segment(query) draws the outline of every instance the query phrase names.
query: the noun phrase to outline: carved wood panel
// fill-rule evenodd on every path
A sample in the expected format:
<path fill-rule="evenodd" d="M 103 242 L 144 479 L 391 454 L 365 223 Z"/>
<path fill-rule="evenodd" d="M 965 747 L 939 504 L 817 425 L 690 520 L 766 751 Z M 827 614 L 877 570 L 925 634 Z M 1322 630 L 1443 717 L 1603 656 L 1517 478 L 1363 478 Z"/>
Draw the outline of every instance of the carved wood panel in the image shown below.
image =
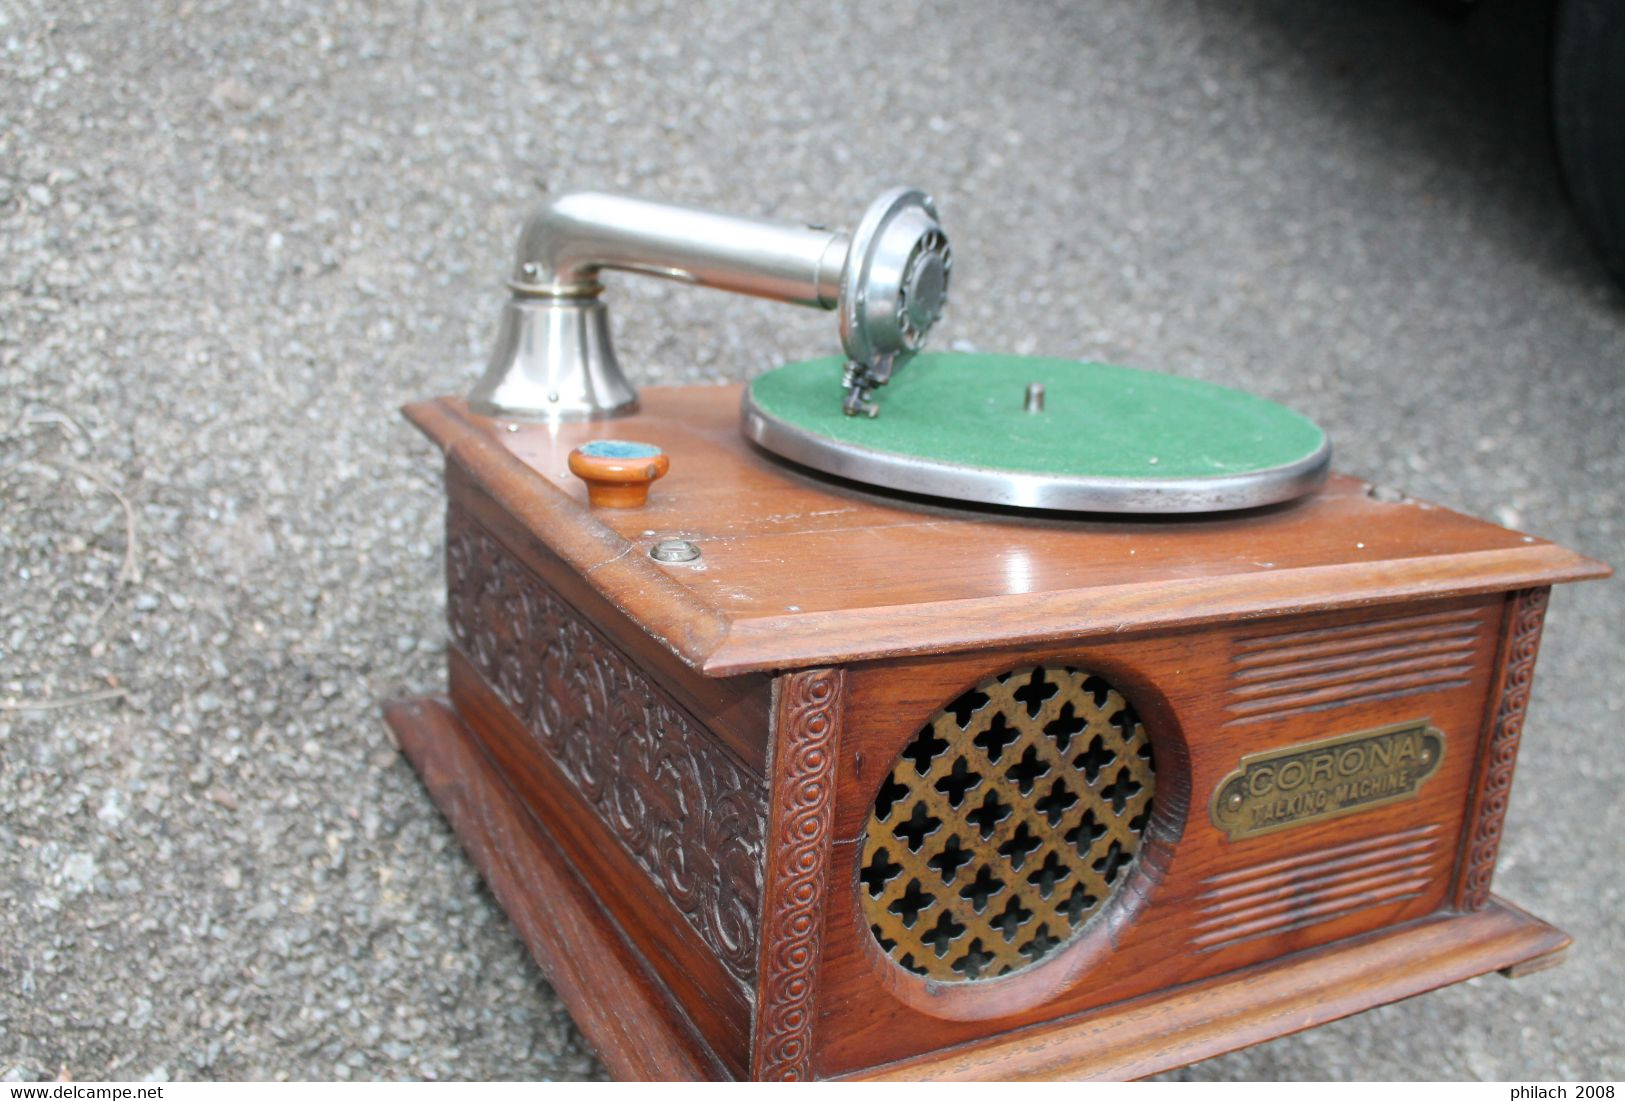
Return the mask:
<path fill-rule="evenodd" d="M 529 732 L 531 736 L 742 986 L 752 987 L 757 963 L 756 925 L 762 894 L 764 821 L 767 803 L 766 781 L 737 762 L 706 729 L 639 671 L 613 644 L 461 510 L 448 513 L 448 619 L 453 642 Z"/>
<path fill-rule="evenodd" d="M 766 1080 L 804 1080 L 810 1077 L 811 1036 L 814 1020 L 814 986 L 826 894 L 834 792 L 834 765 L 839 743 L 839 720 L 844 674 L 837 668 L 794 673 L 781 678 L 773 752 L 772 837 L 761 968 L 761 985 L 753 1046 L 754 1077 Z"/>
<path fill-rule="evenodd" d="M 1550 588 L 1535 588 L 1520 591 L 1512 597 L 1511 619 L 1498 705 L 1484 756 L 1475 812 L 1470 818 L 1467 851 L 1457 905 L 1462 910 L 1478 910 L 1488 902 L 1536 660 Z"/>
<path fill-rule="evenodd" d="M 1425 917 L 1454 899 L 1457 838 L 1463 837 L 1477 737 L 1493 704 L 1504 601 L 1493 596 L 1216 625 L 1210 630 L 1082 640 L 1064 649 L 918 658 L 856 666 L 847 672 L 848 713 L 863 718 L 844 729 L 835 868 L 864 870 L 867 822 L 896 759 L 919 737 L 921 723 L 992 668 L 1062 665 L 1098 673 L 1130 699 L 1156 745 L 1155 809 L 1142 841 L 1141 869 L 1124 888 L 1076 943 L 1023 972 L 984 982 L 921 982 L 885 965 L 859 898 L 831 912 L 819 981 L 818 1072 L 833 1075 L 935 1046 L 967 1043 L 988 1032 L 1088 1012 L 1168 986 L 1246 970 L 1291 952 L 1324 949 L 1334 942 Z M 1431 778 L 1410 798 L 1345 816 L 1233 841 L 1209 820 L 1212 795 L 1248 755 L 1297 747 L 1336 735 L 1370 730 L 1400 720 L 1428 720 L 1464 751 L 1444 754 Z M 1477 640 L 1466 684 L 1294 711 L 1271 722 L 1230 723 L 1235 655 L 1241 637 L 1295 635 L 1318 652 L 1273 660 L 1317 661 L 1345 645 L 1368 652 L 1383 624 L 1435 614 L 1451 645 L 1468 632 Z M 860 1004 L 872 1018 L 854 1035 L 847 1007 Z M 1457 611 L 1471 607 L 1478 626 L 1464 625 Z"/>

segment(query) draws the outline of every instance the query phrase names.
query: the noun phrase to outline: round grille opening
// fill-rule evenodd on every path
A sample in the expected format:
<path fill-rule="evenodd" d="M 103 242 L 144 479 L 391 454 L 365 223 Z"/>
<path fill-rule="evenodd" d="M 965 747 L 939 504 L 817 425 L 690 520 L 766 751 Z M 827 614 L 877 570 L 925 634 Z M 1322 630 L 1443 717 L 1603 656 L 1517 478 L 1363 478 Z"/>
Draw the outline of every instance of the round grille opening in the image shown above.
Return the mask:
<path fill-rule="evenodd" d="M 985 681 L 938 712 L 901 753 L 877 796 L 863 838 L 859 893 L 874 938 L 895 962 L 911 972 L 944 982 L 986 981 L 1030 966 L 1070 941 L 1127 879 L 1151 813 L 1155 779 L 1150 740 L 1129 702 L 1103 678 L 1068 667 L 1040 666 L 1015 670 Z"/>

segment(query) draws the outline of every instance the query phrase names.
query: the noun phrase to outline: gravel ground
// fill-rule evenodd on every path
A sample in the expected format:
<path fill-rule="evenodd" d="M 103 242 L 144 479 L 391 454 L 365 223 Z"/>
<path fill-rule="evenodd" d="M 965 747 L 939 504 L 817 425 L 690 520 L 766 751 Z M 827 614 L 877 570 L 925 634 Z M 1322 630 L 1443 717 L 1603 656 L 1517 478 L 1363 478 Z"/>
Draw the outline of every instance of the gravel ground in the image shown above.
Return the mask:
<path fill-rule="evenodd" d="M 1411 2 L 1121 3 L 902 4 L 318 2 L 102 4 L 0 0 L 0 912 L 0 1078 L 580 1078 L 602 1074 L 377 720 L 378 697 L 441 686 L 444 644 L 437 457 L 394 413 L 405 399 L 467 388 L 491 335 L 505 262 L 521 217 L 543 191 L 598 185 L 769 215 L 847 221 L 884 185 L 917 182 L 935 191 L 956 244 L 958 293 L 940 343 L 1131 362 L 1241 386 L 1293 404 L 1329 426 L 1346 470 L 1618 560 L 1625 507 L 1625 298 L 1600 275 L 1565 206 L 1539 117 L 1539 32 L 1491 2 L 1463 21 Z M 1578 939 L 1569 966 L 1514 983 L 1490 977 L 1188 1069 L 1189 1078 L 1625 1078 L 1621 875 L 1625 598 L 1607 582 L 1556 595 L 1497 882 L 1499 891 L 1561 921 Z M 615 287 L 620 352 L 635 380 L 724 380 L 833 348 L 830 317 L 632 278 Z"/>

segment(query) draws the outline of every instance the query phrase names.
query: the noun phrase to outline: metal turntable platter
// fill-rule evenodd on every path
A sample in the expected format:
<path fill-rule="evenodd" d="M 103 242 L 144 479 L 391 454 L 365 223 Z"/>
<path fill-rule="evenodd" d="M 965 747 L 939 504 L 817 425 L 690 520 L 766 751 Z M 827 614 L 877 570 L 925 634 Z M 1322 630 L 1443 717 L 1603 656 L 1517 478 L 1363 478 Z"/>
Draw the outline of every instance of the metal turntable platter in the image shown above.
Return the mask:
<path fill-rule="evenodd" d="M 844 358 L 832 357 L 790 364 L 759 375 L 744 393 L 742 427 L 747 438 L 773 453 L 813 469 L 871 485 L 967 502 L 1056 510 L 1129 513 L 1192 513 L 1250 508 L 1290 500 L 1316 489 L 1328 472 L 1331 449 L 1326 433 L 1310 420 L 1277 403 L 1215 384 L 1124 367 L 1047 358 L 955 353 L 924 353 L 912 358 L 877 395 L 876 416 L 845 416 L 839 397 Z"/>

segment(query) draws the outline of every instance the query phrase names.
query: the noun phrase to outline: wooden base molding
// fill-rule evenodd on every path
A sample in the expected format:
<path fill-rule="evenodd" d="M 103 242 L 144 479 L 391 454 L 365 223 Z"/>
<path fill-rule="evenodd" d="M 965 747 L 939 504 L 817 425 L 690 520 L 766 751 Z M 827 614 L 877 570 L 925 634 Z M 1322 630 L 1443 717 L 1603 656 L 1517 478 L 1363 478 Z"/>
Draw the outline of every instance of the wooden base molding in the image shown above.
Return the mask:
<path fill-rule="evenodd" d="M 1094 1013 L 853 1076 L 868 1079 L 980 1080 L 991 1078 L 1027 1080 L 1119 1080 L 1146 1077 L 1494 971 L 1526 974 L 1541 967 L 1517 971 L 1528 963 L 1558 958 L 1571 941 L 1563 931 L 1494 896 L 1483 909 L 1469 914 L 1443 913 L 1349 941 L 1324 951 L 1305 953 Z"/>
<path fill-rule="evenodd" d="M 521 802 L 444 701 L 424 698 L 387 702 L 383 713 L 399 744 L 567 1010 L 612 1075 L 622 1080 L 703 1080 L 726 1077 L 723 1066 L 651 974 L 642 958 L 623 940 L 590 889 L 559 859 L 557 843 Z"/>

